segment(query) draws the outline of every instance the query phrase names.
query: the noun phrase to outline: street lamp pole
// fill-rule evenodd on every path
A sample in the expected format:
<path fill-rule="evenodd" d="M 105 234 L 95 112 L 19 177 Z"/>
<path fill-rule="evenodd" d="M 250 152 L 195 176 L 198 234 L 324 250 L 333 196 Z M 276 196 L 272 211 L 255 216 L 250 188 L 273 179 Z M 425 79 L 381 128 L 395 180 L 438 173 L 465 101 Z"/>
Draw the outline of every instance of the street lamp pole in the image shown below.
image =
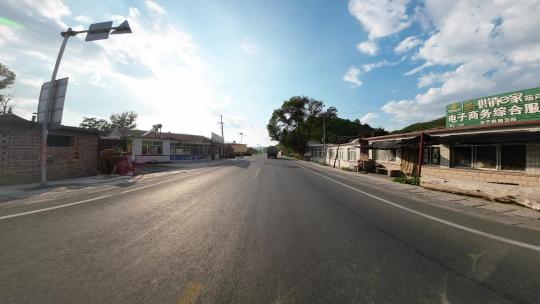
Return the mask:
<path fill-rule="evenodd" d="M 63 32 L 60 34 L 64 37 L 57 58 L 51 79 L 49 89 L 45 111 L 43 114 L 42 130 L 41 147 L 41 157 L 40 161 L 41 179 L 41 185 L 46 187 L 47 183 L 46 165 L 47 157 L 47 148 L 48 126 L 49 115 L 52 107 L 52 100 L 54 95 L 54 91 L 56 78 L 60 63 L 68 40 L 70 36 L 68 33 L 72 32 L 72 28 L 68 28 L 67 32 Z"/>
<path fill-rule="evenodd" d="M 64 32 L 60 32 L 63 39 L 57 58 L 51 79 L 46 103 L 44 109 L 42 125 L 41 152 L 40 164 L 41 182 L 40 181 L 41 186 L 47 186 L 47 174 L 46 170 L 47 164 L 47 143 L 48 131 L 49 117 L 52 110 L 55 87 L 56 78 L 60 63 L 69 38 L 78 34 L 87 33 L 86 41 L 90 41 L 106 39 L 109 37 L 109 34 L 122 34 L 131 33 L 131 29 L 127 20 L 116 27 L 112 27 L 112 21 L 92 24 L 88 30 L 74 31 L 70 27 Z"/>
<path fill-rule="evenodd" d="M 238 134 L 241 136 L 240 144 L 242 144 L 242 142 L 244 134 L 242 131 L 241 133 Z"/>

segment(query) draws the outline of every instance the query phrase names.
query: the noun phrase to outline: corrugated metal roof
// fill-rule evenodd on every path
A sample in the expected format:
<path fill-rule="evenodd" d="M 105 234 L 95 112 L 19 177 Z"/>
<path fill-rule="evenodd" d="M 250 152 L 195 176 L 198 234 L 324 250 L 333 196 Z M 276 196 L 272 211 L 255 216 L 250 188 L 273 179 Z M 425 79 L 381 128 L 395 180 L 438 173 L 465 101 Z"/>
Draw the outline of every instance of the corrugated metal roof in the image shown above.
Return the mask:
<path fill-rule="evenodd" d="M 399 138 L 409 138 L 417 136 L 421 133 L 433 135 L 442 135 L 440 136 L 455 134 L 482 133 L 496 132 L 498 133 L 502 131 L 522 131 L 528 129 L 536 129 L 540 130 L 540 120 L 536 120 L 530 121 L 513 122 L 490 125 L 481 125 L 464 127 L 431 129 L 423 131 L 419 131 L 386 135 L 374 137 L 364 138 L 369 141 L 374 141 L 387 140 Z"/>
<path fill-rule="evenodd" d="M 122 137 L 134 137 L 138 138 L 159 139 L 167 139 L 175 141 L 183 142 L 200 143 L 207 143 L 211 141 L 210 139 L 204 136 L 198 135 L 187 134 L 166 132 L 151 132 L 145 135 L 148 131 L 138 130 L 133 130 L 117 128 L 111 132 L 111 135 Z"/>
<path fill-rule="evenodd" d="M 21 127 L 22 126 L 30 128 L 39 129 L 43 128 L 41 123 L 33 122 L 25 119 L 17 115 L 10 113 L 12 114 L 4 114 L 0 115 L 0 124 L 12 126 L 17 126 Z M 71 126 L 67 126 L 61 125 L 61 126 L 49 129 L 49 134 L 75 134 L 80 133 L 95 134 L 99 134 L 99 130 L 94 130 L 76 127 Z"/>

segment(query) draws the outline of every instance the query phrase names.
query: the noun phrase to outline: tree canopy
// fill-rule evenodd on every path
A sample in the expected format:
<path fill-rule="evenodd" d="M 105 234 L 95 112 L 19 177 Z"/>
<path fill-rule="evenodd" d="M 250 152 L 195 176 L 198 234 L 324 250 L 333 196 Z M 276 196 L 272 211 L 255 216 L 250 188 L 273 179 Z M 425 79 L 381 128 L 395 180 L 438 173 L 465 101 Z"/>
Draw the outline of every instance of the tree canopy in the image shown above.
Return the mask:
<path fill-rule="evenodd" d="M 268 124 L 267 129 L 272 140 L 278 141 L 285 146 L 291 148 L 299 153 L 304 154 L 307 143 L 314 135 L 314 130 L 322 125 L 322 118 L 324 115 L 326 119 L 330 120 L 336 117 L 337 111 L 336 107 L 330 107 L 324 112 L 324 104 L 322 101 L 304 96 L 295 96 L 283 102 L 282 106 L 273 112 Z"/>
<path fill-rule="evenodd" d="M 3 90 L 11 87 L 11 85 L 15 82 L 16 74 L 12 71 L 6 66 L 4 64 L 0 63 L 0 90 Z M 0 92 L 0 114 L 4 114 L 8 112 L 8 107 L 11 100 L 11 96 L 2 94 Z"/>
<path fill-rule="evenodd" d="M 110 115 L 109 120 L 92 117 L 84 117 L 82 122 L 78 125 L 82 128 L 93 129 L 101 131 L 104 133 L 109 133 L 113 128 L 132 129 L 136 129 L 136 120 L 139 115 L 131 111 L 125 111 L 121 113 L 114 113 Z"/>
<path fill-rule="evenodd" d="M 105 133 L 110 132 L 111 128 L 111 124 L 105 119 L 100 119 L 93 117 L 84 117 L 82 121 L 79 126 L 79 127 L 88 129 L 92 129 L 101 131 Z"/>
<path fill-rule="evenodd" d="M 308 141 L 312 141 L 322 142 L 323 132 L 323 119 L 326 126 L 326 143 L 337 143 L 356 138 L 384 135 L 389 133 L 381 128 L 373 128 L 367 124 L 362 124 L 358 119 L 354 120 L 339 118 L 335 107 L 328 107 L 324 112 L 324 102 L 304 96 L 295 96 L 283 102 L 282 106 L 274 111 L 267 126 L 268 132 L 271 139 L 279 142 L 278 146 L 280 150 L 297 153 L 301 155 L 305 153 Z"/>
<path fill-rule="evenodd" d="M 109 117 L 111 128 L 116 128 L 135 129 L 136 127 L 136 119 L 138 118 L 138 114 L 132 111 L 126 111 L 121 113 L 113 114 Z"/>

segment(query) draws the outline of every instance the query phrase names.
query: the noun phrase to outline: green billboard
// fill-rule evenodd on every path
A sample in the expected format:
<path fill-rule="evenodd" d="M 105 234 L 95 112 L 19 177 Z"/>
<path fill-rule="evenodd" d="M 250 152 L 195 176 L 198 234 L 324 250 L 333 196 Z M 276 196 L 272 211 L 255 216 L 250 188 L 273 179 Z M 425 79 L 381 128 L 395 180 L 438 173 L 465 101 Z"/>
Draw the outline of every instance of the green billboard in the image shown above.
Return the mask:
<path fill-rule="evenodd" d="M 469 126 L 487 124 L 498 124 L 519 121 L 536 120 L 540 120 L 540 87 L 517 91 L 475 99 L 453 103 L 446 106 L 446 128 Z"/>

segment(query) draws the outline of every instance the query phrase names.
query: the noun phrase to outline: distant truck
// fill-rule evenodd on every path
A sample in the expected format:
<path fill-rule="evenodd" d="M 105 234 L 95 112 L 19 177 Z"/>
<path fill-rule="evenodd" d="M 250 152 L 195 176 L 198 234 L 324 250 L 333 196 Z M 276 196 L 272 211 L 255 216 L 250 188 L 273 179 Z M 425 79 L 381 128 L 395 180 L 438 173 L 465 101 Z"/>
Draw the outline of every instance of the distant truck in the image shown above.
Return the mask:
<path fill-rule="evenodd" d="M 278 153 L 277 147 L 271 146 L 267 148 L 267 158 L 272 158 L 277 159 Z"/>

